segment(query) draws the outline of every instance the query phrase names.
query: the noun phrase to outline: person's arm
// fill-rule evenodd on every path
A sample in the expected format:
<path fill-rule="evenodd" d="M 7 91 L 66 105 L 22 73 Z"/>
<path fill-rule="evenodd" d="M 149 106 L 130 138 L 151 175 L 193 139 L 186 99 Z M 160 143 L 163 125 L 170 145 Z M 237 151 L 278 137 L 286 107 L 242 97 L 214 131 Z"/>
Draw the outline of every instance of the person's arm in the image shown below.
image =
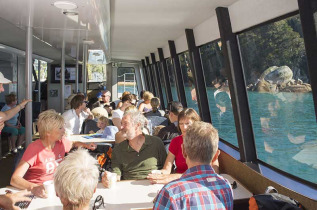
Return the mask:
<path fill-rule="evenodd" d="M 89 108 L 85 107 L 87 108 L 83 111 L 84 113 L 85 119 L 94 119 L 94 115 L 92 113 Z"/>
<path fill-rule="evenodd" d="M 97 147 L 97 145 L 93 143 L 85 144 L 87 143 L 79 142 L 73 142 L 73 145 L 71 146 L 79 148 L 80 147 L 85 148 L 91 150 L 95 150 Z"/>
<path fill-rule="evenodd" d="M 121 119 L 119 118 L 113 118 L 112 121 L 114 126 L 116 126 L 120 131 L 121 129 Z"/>
<path fill-rule="evenodd" d="M 17 206 L 15 206 L 15 203 L 23 201 L 30 201 L 32 200 L 28 197 L 25 196 L 30 195 L 31 195 L 30 192 L 24 191 L 16 193 L 9 193 L 4 195 L 0 195 L 0 206 L 1 208 L 10 210 L 12 209 L 14 210 L 21 209 Z"/>
<path fill-rule="evenodd" d="M 23 109 L 24 109 L 27 103 L 33 101 L 29 99 L 28 100 L 24 100 L 19 104 L 15 105 L 17 106 L 15 107 L 4 112 L 3 111 L 4 115 L 4 119 L 2 120 L 6 121 L 10 119 L 16 114 Z"/>
<path fill-rule="evenodd" d="M 145 106 L 145 103 L 143 102 L 139 105 L 138 110 L 143 113 L 143 110 Z"/>
<path fill-rule="evenodd" d="M 122 105 L 122 101 L 120 101 L 117 106 L 116 109 L 119 109 Z"/>
<path fill-rule="evenodd" d="M 10 184 L 15 187 L 21 189 L 26 189 L 30 191 L 35 195 L 39 197 L 46 198 L 47 196 L 44 189 L 43 185 L 39 185 L 32 183 L 28 181 L 23 178 L 30 166 L 27 162 L 22 159 L 18 165 L 11 178 Z"/>
<path fill-rule="evenodd" d="M 165 161 L 163 169 L 161 170 L 162 174 L 170 174 L 172 169 L 173 163 L 175 159 L 175 155 L 170 152 L 169 151 Z"/>

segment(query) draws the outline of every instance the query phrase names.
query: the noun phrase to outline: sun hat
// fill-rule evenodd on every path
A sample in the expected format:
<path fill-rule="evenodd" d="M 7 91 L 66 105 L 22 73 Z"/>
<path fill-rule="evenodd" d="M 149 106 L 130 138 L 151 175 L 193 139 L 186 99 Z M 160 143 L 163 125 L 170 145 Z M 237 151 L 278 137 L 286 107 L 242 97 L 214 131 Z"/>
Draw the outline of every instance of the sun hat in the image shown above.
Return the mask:
<path fill-rule="evenodd" d="M 107 139 L 111 140 L 115 139 L 115 134 L 119 131 L 117 127 L 115 126 L 107 126 L 105 129 L 103 134 L 102 137 Z"/>
<path fill-rule="evenodd" d="M 0 83 L 4 84 L 11 83 L 11 81 L 7 79 L 3 76 L 2 72 L 0 72 Z"/>

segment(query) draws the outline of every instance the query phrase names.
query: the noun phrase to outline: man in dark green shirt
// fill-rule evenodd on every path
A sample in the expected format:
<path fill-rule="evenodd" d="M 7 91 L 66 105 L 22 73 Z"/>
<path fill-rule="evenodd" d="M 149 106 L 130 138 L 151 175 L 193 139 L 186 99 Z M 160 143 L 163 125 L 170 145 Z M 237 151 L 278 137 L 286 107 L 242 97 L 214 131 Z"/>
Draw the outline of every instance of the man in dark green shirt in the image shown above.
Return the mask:
<path fill-rule="evenodd" d="M 153 170 L 161 169 L 164 165 L 166 157 L 166 151 L 163 144 L 161 139 L 157 137 L 142 134 L 142 129 L 144 126 L 145 121 L 145 117 L 137 110 L 130 110 L 124 113 L 121 123 L 121 130 L 126 137 L 126 140 L 115 146 L 115 147 L 112 153 L 112 164 L 113 172 L 118 175 L 118 180 L 123 179 L 127 180 L 136 179 L 146 179 L 147 175 Z M 107 178 L 105 174 L 101 182 L 107 187 L 108 185 Z"/>

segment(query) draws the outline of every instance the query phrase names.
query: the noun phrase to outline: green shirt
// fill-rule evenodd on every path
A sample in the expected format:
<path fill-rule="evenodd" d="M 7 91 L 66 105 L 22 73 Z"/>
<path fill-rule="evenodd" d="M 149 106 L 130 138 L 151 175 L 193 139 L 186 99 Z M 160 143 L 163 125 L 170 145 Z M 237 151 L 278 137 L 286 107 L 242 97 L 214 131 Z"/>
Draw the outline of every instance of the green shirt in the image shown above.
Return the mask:
<path fill-rule="evenodd" d="M 167 154 L 165 148 L 161 139 L 154 136 L 145 135 L 145 141 L 141 148 L 139 152 L 135 151 L 129 144 L 128 139 L 115 146 L 112 155 L 112 164 L 113 172 L 121 176 L 121 179 L 126 180 L 145 179 L 149 173 L 153 170 L 162 169 L 164 165 Z"/>

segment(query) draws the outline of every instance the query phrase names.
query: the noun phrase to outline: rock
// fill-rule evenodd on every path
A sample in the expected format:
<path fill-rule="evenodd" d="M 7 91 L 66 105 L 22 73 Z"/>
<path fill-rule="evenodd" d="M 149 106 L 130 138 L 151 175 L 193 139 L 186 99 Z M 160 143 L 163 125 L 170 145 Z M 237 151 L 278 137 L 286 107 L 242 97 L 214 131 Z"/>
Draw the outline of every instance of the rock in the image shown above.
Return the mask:
<path fill-rule="evenodd" d="M 268 73 L 264 76 L 264 80 L 268 81 L 272 81 L 272 84 L 285 84 L 291 81 L 292 77 L 293 77 L 293 73 L 291 69 L 287 66 L 280 66 L 282 67 L 275 68 L 271 70 L 266 72 L 265 70 L 264 74 L 265 72 Z"/>
<path fill-rule="evenodd" d="M 292 86 L 288 86 L 280 90 L 282 92 L 299 92 L 303 93 L 310 92 L 312 91 L 310 86 L 306 85 L 290 85 Z"/>

